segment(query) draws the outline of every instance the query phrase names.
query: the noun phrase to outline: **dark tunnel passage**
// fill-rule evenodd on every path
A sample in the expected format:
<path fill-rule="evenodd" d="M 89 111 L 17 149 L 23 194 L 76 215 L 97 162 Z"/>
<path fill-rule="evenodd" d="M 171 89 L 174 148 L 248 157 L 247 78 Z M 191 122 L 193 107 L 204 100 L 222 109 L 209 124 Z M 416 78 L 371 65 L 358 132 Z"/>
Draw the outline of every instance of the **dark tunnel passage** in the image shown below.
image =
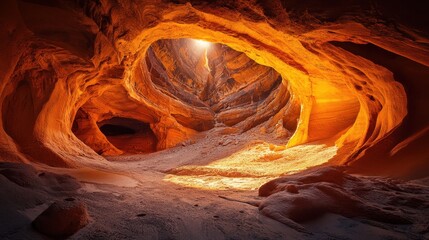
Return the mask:
<path fill-rule="evenodd" d="M 112 136 L 131 135 L 136 133 L 136 131 L 132 129 L 125 126 L 116 125 L 110 124 L 106 124 L 102 126 L 101 125 L 100 129 L 103 134 L 109 137 Z"/>
<path fill-rule="evenodd" d="M 116 117 L 96 123 L 100 130 L 113 145 L 126 153 L 146 153 L 155 152 L 158 140 L 156 136 L 150 127 L 150 124 L 133 119 L 125 118 Z"/>

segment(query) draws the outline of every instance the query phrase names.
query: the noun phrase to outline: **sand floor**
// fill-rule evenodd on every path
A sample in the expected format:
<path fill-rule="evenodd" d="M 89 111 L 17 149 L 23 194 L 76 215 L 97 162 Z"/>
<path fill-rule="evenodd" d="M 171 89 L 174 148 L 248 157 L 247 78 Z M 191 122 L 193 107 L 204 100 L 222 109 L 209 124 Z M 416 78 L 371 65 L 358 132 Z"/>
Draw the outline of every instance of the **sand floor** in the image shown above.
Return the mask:
<path fill-rule="evenodd" d="M 54 201 L 69 197 L 75 197 L 86 203 L 91 219 L 89 224 L 69 239 L 422 239 L 428 236 L 428 219 L 423 218 L 421 231 L 417 232 L 409 227 L 377 223 L 360 219 L 348 218 L 337 214 L 329 213 L 317 219 L 302 224 L 306 231 L 300 232 L 282 223 L 261 214 L 257 207 L 264 198 L 258 196 L 258 186 L 285 173 L 293 173 L 307 168 L 309 161 L 317 165 L 325 163 L 336 153 L 336 147 L 317 144 L 310 144 L 296 148 L 285 149 L 280 146 L 288 139 L 278 139 L 272 143 L 255 133 L 250 132 L 244 135 L 224 135 L 213 133 L 208 137 L 203 137 L 194 143 L 190 142 L 181 146 L 150 154 L 132 155 L 111 157 L 97 168 L 89 167 L 78 169 L 61 169 L 42 167 L 37 168 L 38 172 L 52 172 L 71 175 L 81 183 L 82 187 L 75 191 L 48 191 L 38 188 L 15 186 L 2 177 L 0 232 L 0 239 L 48 239 L 31 228 L 30 222 Z M 29 195 L 26 203 L 17 200 L 23 195 Z M 429 189 L 424 183 L 422 187 Z"/>

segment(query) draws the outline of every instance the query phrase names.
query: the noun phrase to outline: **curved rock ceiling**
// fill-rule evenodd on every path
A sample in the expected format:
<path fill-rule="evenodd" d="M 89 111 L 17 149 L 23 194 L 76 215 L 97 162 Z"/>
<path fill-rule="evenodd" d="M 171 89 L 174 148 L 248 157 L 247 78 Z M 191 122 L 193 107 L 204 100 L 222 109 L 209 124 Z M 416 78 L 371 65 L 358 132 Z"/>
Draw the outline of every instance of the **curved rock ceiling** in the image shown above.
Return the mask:
<path fill-rule="evenodd" d="M 125 152 L 109 141 L 100 129 L 100 122 L 115 118 L 131 119 L 147 125 L 143 138 L 156 146 L 151 151 L 169 148 L 190 139 L 197 134 L 219 126 L 232 128 L 236 132 L 244 132 L 260 124 L 273 125 L 280 121 L 292 135 L 283 144 L 289 147 L 311 142 L 335 144 L 339 151 L 330 163 L 337 164 L 364 163 L 375 165 L 379 156 L 383 156 L 383 162 L 426 134 L 429 117 L 424 107 L 428 100 L 422 89 L 427 86 L 427 75 L 413 71 L 401 73 L 401 65 L 406 64 L 412 69 L 427 73 L 429 64 L 429 51 L 426 24 L 408 12 L 400 12 L 394 3 L 379 1 L 329 1 L 328 5 L 337 6 L 334 12 L 317 1 L 180 1 L 34 1 L 3 1 L 2 15 L 0 75 L 2 80 L 1 93 L 0 151 L 2 160 L 43 163 L 53 166 L 68 166 L 92 165 L 105 160 L 101 155 L 117 155 Z M 214 43 L 209 49 L 201 53 L 190 39 L 199 39 Z M 391 61 L 385 62 L 376 60 L 379 54 L 389 54 Z M 419 11 L 418 3 L 414 10 Z"/>

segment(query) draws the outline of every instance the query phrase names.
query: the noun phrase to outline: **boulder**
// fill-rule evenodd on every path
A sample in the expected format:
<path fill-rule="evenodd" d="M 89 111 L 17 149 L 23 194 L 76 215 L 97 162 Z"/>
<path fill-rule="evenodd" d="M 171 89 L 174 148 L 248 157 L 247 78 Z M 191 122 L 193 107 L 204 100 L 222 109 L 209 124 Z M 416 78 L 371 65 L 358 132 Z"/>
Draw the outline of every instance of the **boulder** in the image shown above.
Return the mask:
<path fill-rule="evenodd" d="M 32 226 L 39 232 L 46 235 L 53 237 L 66 237 L 72 235 L 89 223 L 89 217 L 86 206 L 83 202 L 78 200 L 74 198 L 67 198 L 62 201 L 56 201 L 51 205 L 43 212 L 32 222 Z"/>

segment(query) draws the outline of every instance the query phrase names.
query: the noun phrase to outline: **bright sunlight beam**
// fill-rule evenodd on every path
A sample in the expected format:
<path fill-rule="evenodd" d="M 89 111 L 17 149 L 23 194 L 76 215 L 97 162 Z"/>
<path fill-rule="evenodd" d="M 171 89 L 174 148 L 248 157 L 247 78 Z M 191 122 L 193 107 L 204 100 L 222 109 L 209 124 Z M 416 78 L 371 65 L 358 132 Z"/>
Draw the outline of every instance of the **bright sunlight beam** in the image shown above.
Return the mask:
<path fill-rule="evenodd" d="M 196 39 L 194 39 L 195 44 L 199 47 L 202 48 L 208 48 L 210 46 L 210 42 L 205 41 Z"/>

